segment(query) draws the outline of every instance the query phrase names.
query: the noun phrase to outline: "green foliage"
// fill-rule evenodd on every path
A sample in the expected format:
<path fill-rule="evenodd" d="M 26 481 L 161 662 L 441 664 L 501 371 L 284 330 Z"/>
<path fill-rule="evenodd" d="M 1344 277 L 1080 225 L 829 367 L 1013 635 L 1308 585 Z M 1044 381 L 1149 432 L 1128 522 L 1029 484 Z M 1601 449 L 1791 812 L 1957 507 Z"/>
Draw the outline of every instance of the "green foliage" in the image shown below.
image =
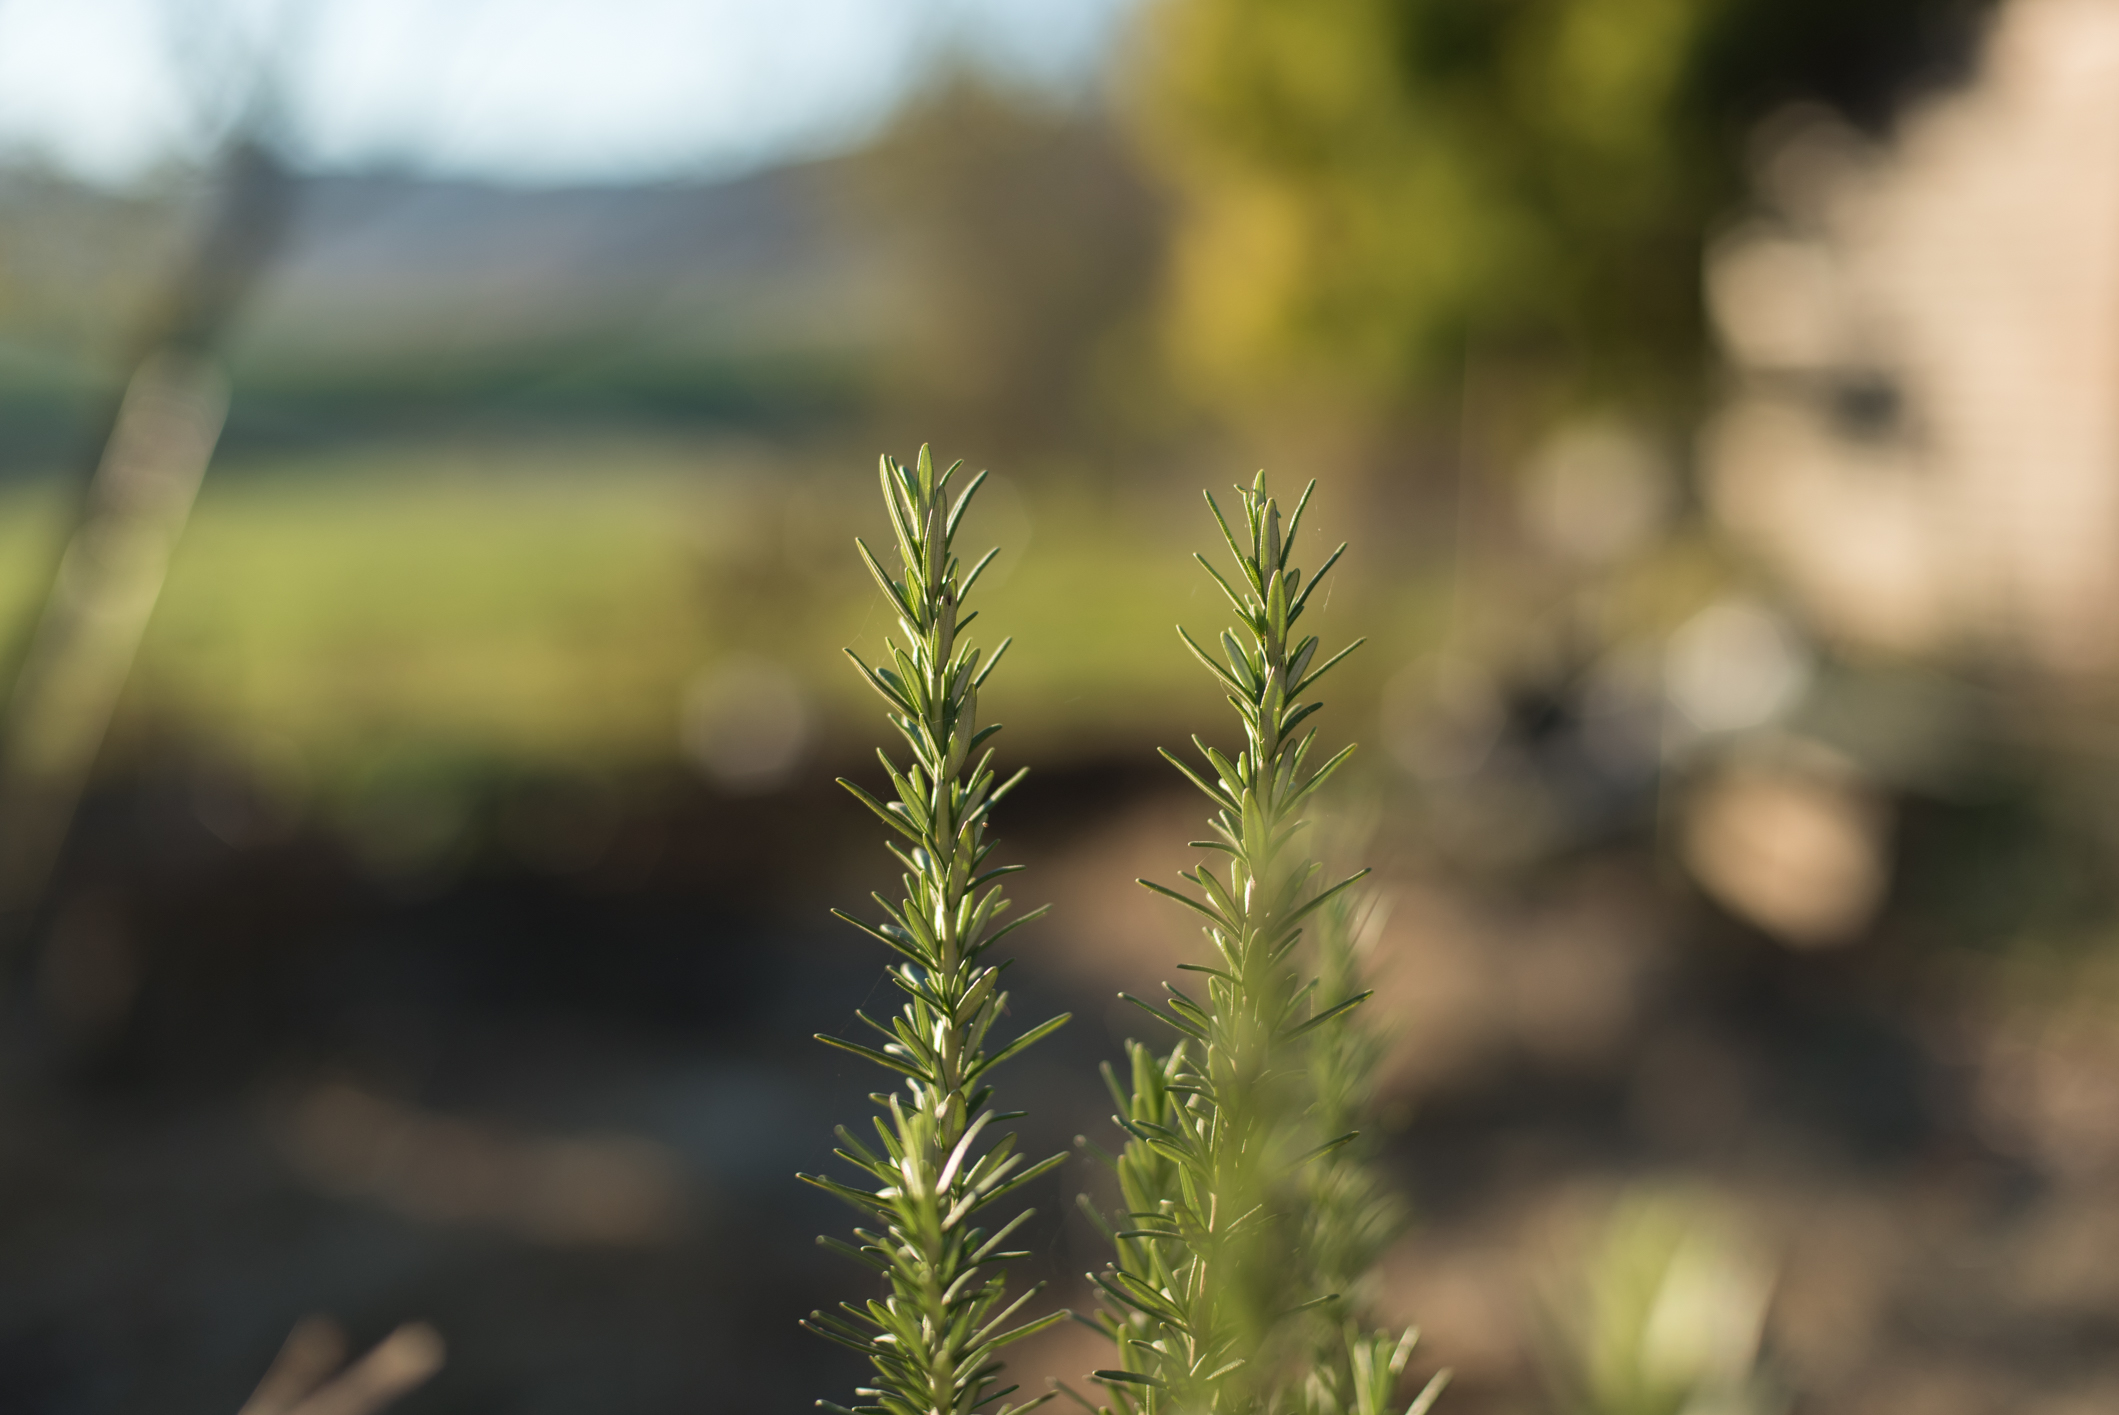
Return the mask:
<path fill-rule="evenodd" d="M 999 726 L 976 727 L 978 692 L 1008 646 L 986 659 L 960 633 L 976 617 L 959 611 L 993 552 L 964 572 L 951 545 L 983 472 L 949 506 L 945 497 L 956 465 L 938 475 L 924 446 L 913 469 L 884 458 L 879 472 L 903 567 L 895 579 L 861 543 L 862 556 L 897 613 L 904 645 L 886 641 L 887 661 L 875 667 L 853 659 L 884 701 L 913 758 L 906 770 L 878 751 L 896 795 L 886 802 L 842 780 L 899 838 L 888 845 L 906 871 L 900 903 L 875 896 L 886 917 L 876 926 L 845 917 L 900 956 L 888 974 L 908 1000 L 887 1025 L 860 1014 L 882 1045 L 819 1038 L 903 1076 L 903 1094 L 876 1095 L 875 1148 L 840 1127 L 841 1155 L 876 1185 L 869 1190 L 810 1175 L 804 1179 L 849 1203 L 875 1226 L 855 1229 L 858 1244 L 827 1237 L 821 1241 L 882 1275 L 887 1295 L 809 1319 L 810 1328 L 871 1358 L 877 1377 L 860 1411 L 891 1415 L 968 1415 L 1016 1389 L 997 1387 L 999 1348 L 1062 1320 L 1064 1312 L 1008 1326 L 1036 1289 L 1007 1300 L 1003 1244 L 1031 1214 L 1022 1212 L 990 1231 L 973 1225 L 974 1217 L 1058 1164 L 1063 1155 L 1026 1166 L 1012 1134 L 987 1142 L 990 1070 L 1065 1023 L 1066 1015 L 1045 1022 L 988 1054 L 988 1036 L 1007 1006 L 997 966 L 984 960 L 1000 938 L 1044 909 L 1005 924 L 1002 878 L 1020 867 L 989 865 L 988 817 L 1024 773 L 998 784 L 987 742 Z"/>
<path fill-rule="evenodd" d="M 1613 392 L 1656 391 L 1694 378 L 1703 346 L 1698 297 L 1701 246 L 1710 226 L 1741 198 L 1749 135 L 1759 120 L 1790 100 L 1819 100 L 1872 118 L 1964 34 L 1963 16 L 1982 6 L 1951 0 L 1519 0 L 1164 0 L 1153 13 L 1139 105 L 1151 152 L 1180 192 L 1172 333 L 1178 357 L 1209 390 L 1240 399 L 1292 382 L 1386 401 L 1455 373 L 1465 342 L 1568 360 Z"/>
<path fill-rule="evenodd" d="M 1140 882 L 1203 916 L 1213 961 L 1184 966 L 1205 981 L 1200 998 L 1173 986 L 1161 1008 L 1131 999 L 1181 1035 L 1167 1056 L 1131 1043 L 1129 1087 L 1107 1073 L 1128 1139 L 1115 1164 L 1124 1211 L 1109 1231 L 1115 1261 L 1096 1281 L 1107 1300 L 1099 1321 L 1118 1347 L 1115 1366 L 1097 1373 L 1117 1410 L 1128 1412 L 1382 1411 L 1412 1345 L 1362 1333 L 1349 1317 L 1347 1286 L 1374 1257 L 1393 1220 L 1375 1193 L 1352 1177 L 1347 1122 L 1365 1094 L 1374 1053 L 1346 1035 L 1349 1014 L 1361 1004 L 1350 941 L 1324 950 L 1334 992 L 1302 980 L 1297 953 L 1306 922 L 1323 916 L 1349 935 L 1348 892 L 1366 871 L 1318 889 L 1321 865 L 1297 847 L 1304 804 L 1351 754 L 1351 747 L 1310 768 L 1314 729 L 1300 730 L 1321 704 L 1303 696 L 1358 643 L 1321 662 L 1317 636 L 1296 636 L 1297 622 L 1343 546 L 1308 581 L 1290 562 L 1309 492 L 1284 524 L 1261 476 L 1242 496 L 1243 540 L 1207 497 L 1240 572 L 1234 583 L 1200 558 L 1240 618 L 1244 637 L 1224 631 L 1218 659 L 1186 634 L 1185 643 L 1227 689 L 1244 725 L 1245 748 L 1232 760 L 1195 737 L 1205 771 L 1165 754 L 1212 801 L 1214 838 L 1192 844 L 1228 857 L 1225 875 L 1204 864 L 1185 875 L 1198 895 Z"/>

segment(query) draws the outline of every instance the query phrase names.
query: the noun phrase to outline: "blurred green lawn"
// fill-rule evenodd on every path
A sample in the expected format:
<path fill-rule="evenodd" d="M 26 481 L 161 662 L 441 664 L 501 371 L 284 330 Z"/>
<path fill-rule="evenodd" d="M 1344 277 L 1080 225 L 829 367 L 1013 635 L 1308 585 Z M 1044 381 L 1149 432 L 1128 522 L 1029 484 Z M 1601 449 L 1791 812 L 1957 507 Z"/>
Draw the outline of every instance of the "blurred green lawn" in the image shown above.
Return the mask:
<path fill-rule="evenodd" d="M 820 723 L 818 755 L 844 755 L 878 739 L 878 708 L 839 651 L 877 652 L 890 623 L 850 541 L 887 538 L 870 474 L 848 458 L 801 464 L 680 444 L 586 442 L 544 447 L 418 447 L 230 466 L 209 475 L 129 683 L 117 735 L 174 734 L 274 771 L 292 762 L 311 788 L 330 796 L 384 772 L 394 777 L 529 771 L 621 772 L 675 760 L 686 681 L 733 653 L 777 662 L 811 693 Z M 1044 759 L 1167 740 L 1225 715 L 1207 675 L 1185 655 L 1170 626 L 1180 618 L 1207 635 L 1224 619 L 1217 594 L 1188 556 L 1214 533 L 1197 500 L 1149 504 L 1124 515 L 1056 489 L 1030 495 L 1002 485 L 967 521 L 966 543 L 1005 545 L 978 594 L 981 642 L 1017 638 L 981 714 L 1010 723 L 1009 754 Z M 18 625 L 33 608 L 60 524 L 61 489 L 47 481 L 0 495 L 0 610 Z M 1376 627 L 1342 612 L 1340 633 Z"/>

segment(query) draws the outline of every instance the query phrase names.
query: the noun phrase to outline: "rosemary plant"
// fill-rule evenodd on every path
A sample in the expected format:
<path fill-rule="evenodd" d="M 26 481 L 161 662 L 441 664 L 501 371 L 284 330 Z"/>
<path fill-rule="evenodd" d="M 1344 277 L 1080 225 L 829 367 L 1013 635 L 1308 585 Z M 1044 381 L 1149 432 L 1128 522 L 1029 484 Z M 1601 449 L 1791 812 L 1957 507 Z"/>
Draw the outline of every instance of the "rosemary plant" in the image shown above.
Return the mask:
<path fill-rule="evenodd" d="M 1771 1261 L 1745 1230 L 1736 1212 L 1709 1192 L 1679 1184 L 1649 1182 L 1628 1186 L 1566 1265 L 1547 1272 L 1537 1306 L 1539 1349 L 1555 1415 L 1787 1415 L 1794 1401 L 1762 1347 L 1775 1280 Z"/>
<path fill-rule="evenodd" d="M 998 1388 L 999 1348 L 1065 1318 L 1062 1311 L 1009 1327 L 1035 1288 L 1009 1302 L 1002 1262 L 1025 1254 L 1002 1250 L 1029 1210 L 987 1231 L 974 1218 L 1059 1163 L 1063 1155 L 1026 1166 L 1012 1134 L 991 1141 L 988 1127 L 1007 1118 L 984 1109 L 991 1093 L 986 1073 L 1068 1021 L 1055 1017 L 987 1053 L 988 1039 L 1007 1002 L 989 952 L 1003 936 L 1044 909 L 1001 923 L 1008 904 L 1000 880 L 1020 866 L 990 866 L 989 814 L 1025 773 L 997 785 L 987 741 L 999 726 L 976 727 L 977 694 L 1009 645 L 1004 641 L 985 663 L 961 633 L 977 615 L 961 615 L 963 601 L 996 551 L 963 572 L 951 546 L 982 473 L 948 507 L 946 491 L 961 462 L 938 474 L 925 446 L 911 469 L 883 457 L 879 472 L 903 570 L 895 579 L 859 541 L 860 552 L 898 616 L 904 644 L 886 641 L 886 662 L 872 667 L 848 652 L 889 707 L 889 718 L 909 747 L 912 762 L 904 771 L 879 750 L 896 799 L 882 801 L 850 782 L 841 782 L 902 839 L 888 845 L 906 872 L 899 904 L 875 895 L 885 918 L 874 926 L 834 910 L 899 955 L 888 974 L 907 1000 L 888 1025 L 857 1014 L 881 1038 L 879 1048 L 825 1036 L 820 1039 L 901 1075 L 901 1092 L 875 1095 L 874 1147 L 840 1127 L 840 1156 L 861 1170 L 873 1187 L 856 1187 L 818 1176 L 801 1177 L 852 1205 L 868 1221 L 851 1242 L 828 1236 L 819 1241 L 873 1269 L 885 1279 L 885 1295 L 812 1316 L 804 1325 L 869 1357 L 876 1383 L 859 1391 L 863 1415 L 968 1415 L 1003 1399 L 1017 1387 Z M 1003 1415 L 1042 1403 L 1048 1396 L 994 1412 Z"/>
<path fill-rule="evenodd" d="M 1238 566 L 1236 583 L 1198 556 L 1235 611 L 1243 634 L 1222 632 L 1219 659 L 1180 628 L 1186 645 L 1225 687 L 1241 719 L 1246 744 L 1233 760 L 1195 738 L 1205 769 L 1163 753 L 1213 803 L 1212 838 L 1191 844 L 1227 856 L 1226 876 L 1203 864 L 1184 875 L 1198 895 L 1139 881 L 1202 916 L 1212 961 L 1180 966 L 1204 978 L 1201 998 L 1165 983 L 1170 996 L 1160 1008 L 1129 998 L 1180 1034 L 1167 1056 L 1129 1043 L 1130 1087 L 1107 1072 L 1128 1140 L 1114 1162 L 1125 1209 L 1110 1233 L 1115 1259 L 1095 1280 L 1107 1300 L 1097 1321 L 1117 1345 L 1116 1366 L 1096 1373 L 1111 1399 L 1106 1415 L 1256 1415 L 1297 1409 L 1308 1415 L 1381 1415 L 1403 1370 L 1414 1338 L 1363 1333 L 1348 1317 L 1344 1287 L 1375 1257 L 1391 1221 L 1345 1148 L 1357 1135 L 1338 1128 L 1366 1093 L 1370 1059 L 1343 1031 L 1368 992 L 1357 989 L 1351 945 L 1323 960 L 1345 993 L 1325 994 L 1301 977 L 1303 923 L 1322 910 L 1350 929 L 1347 892 L 1367 870 L 1318 888 L 1321 865 L 1297 847 L 1306 802 L 1353 752 L 1351 746 L 1311 768 L 1314 730 L 1299 730 L 1321 704 L 1303 696 L 1359 642 L 1320 662 L 1318 638 L 1295 631 L 1313 593 L 1346 548 L 1342 544 L 1308 580 L 1290 562 L 1314 482 L 1285 523 L 1261 476 L 1241 496 L 1242 540 L 1210 494 L 1206 501 Z M 1441 1387 L 1432 1382 L 1413 1407 L 1423 1411 Z"/>

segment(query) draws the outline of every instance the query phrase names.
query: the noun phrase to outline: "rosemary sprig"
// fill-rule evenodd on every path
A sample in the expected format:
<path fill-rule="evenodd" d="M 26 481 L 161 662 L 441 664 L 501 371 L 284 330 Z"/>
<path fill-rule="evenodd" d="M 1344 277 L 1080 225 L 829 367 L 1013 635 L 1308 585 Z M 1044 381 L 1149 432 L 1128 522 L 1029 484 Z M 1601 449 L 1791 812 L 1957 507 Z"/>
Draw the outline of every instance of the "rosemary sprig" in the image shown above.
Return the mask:
<path fill-rule="evenodd" d="M 819 1239 L 884 1277 L 883 1296 L 812 1315 L 805 1326 L 870 1357 L 876 1383 L 857 1392 L 861 1415 L 968 1415 L 1005 1398 L 1017 1387 L 996 1388 L 1003 1367 L 995 1352 L 1066 1317 L 1063 1310 L 1009 1326 L 1037 1289 L 1007 1299 L 1004 1244 L 1031 1213 L 1021 1212 L 990 1230 L 973 1225 L 977 1215 L 1060 1163 L 1061 1155 L 1027 1166 L 1012 1133 L 992 1140 L 989 1071 L 1069 1020 L 1055 1017 L 988 1053 L 989 1037 L 1007 1002 L 988 952 L 1002 936 L 1046 912 L 1043 907 L 1006 924 L 1002 878 L 1019 866 L 988 867 L 990 813 L 1025 774 L 997 783 L 988 741 L 999 727 L 976 727 L 977 694 L 1008 645 L 986 659 L 961 636 L 963 599 L 993 554 L 964 572 L 951 545 L 983 472 L 948 506 L 947 491 L 961 462 L 938 474 L 924 445 L 912 469 L 884 456 L 879 473 L 903 569 L 893 578 L 863 542 L 858 549 L 897 614 L 904 645 L 888 640 L 878 665 L 848 654 L 883 698 L 912 759 L 904 770 L 879 750 L 895 799 L 884 801 L 842 780 L 900 839 L 887 844 L 904 868 L 904 897 L 896 904 L 876 895 L 885 917 L 874 925 L 834 910 L 899 955 L 888 975 L 908 1000 L 887 1024 L 858 1013 L 880 1045 L 819 1038 L 900 1075 L 900 1092 L 878 1095 L 873 1147 L 841 1127 L 839 1156 L 861 1170 L 872 1189 L 807 1174 L 800 1177 L 851 1204 L 867 1221 L 852 1241 Z M 1038 1405 L 1050 1395 L 993 1412 L 1006 1415 Z"/>
<path fill-rule="evenodd" d="M 1285 522 L 1260 477 L 1240 492 L 1241 537 L 1210 494 L 1206 501 L 1237 564 L 1234 581 L 1199 557 L 1235 612 L 1241 633 L 1221 633 L 1218 657 L 1180 629 L 1187 647 L 1220 681 L 1241 718 L 1246 745 L 1232 760 L 1194 737 L 1203 767 L 1163 753 L 1213 804 L 1212 839 L 1191 843 L 1227 858 L 1221 874 L 1205 863 L 1184 875 L 1193 892 L 1139 881 L 1202 916 L 1212 961 L 1184 967 L 1202 977 L 1199 997 L 1171 985 L 1159 1007 L 1132 999 L 1180 1034 L 1167 1056 L 1129 1043 L 1130 1086 L 1106 1070 L 1127 1141 L 1114 1162 L 1125 1210 L 1106 1230 L 1115 1247 L 1111 1267 L 1092 1276 L 1106 1299 L 1097 1321 L 1118 1347 L 1115 1366 L 1095 1373 L 1111 1403 L 1090 1409 L 1129 1415 L 1382 1412 L 1413 1342 L 1364 1333 L 1345 1316 L 1345 1260 L 1373 1258 L 1375 1235 L 1319 1230 L 1378 1219 L 1335 1154 L 1356 1137 L 1337 1128 L 1369 1081 L 1358 1050 L 1348 1051 L 1342 1029 L 1365 998 L 1350 958 L 1325 957 L 1340 993 L 1302 982 L 1296 950 L 1313 915 L 1343 907 L 1363 871 L 1319 888 L 1320 865 L 1297 846 L 1305 804 L 1351 754 L 1351 746 L 1311 768 L 1314 731 L 1302 727 L 1321 704 L 1303 696 L 1356 646 L 1321 659 L 1317 636 L 1295 634 L 1312 594 L 1346 548 L 1342 545 L 1308 578 L 1290 562 L 1314 482 Z M 1316 1207 L 1334 1189 L 1357 1201 Z M 1414 1405 L 1417 1413 L 1440 1389 L 1433 1384 Z"/>

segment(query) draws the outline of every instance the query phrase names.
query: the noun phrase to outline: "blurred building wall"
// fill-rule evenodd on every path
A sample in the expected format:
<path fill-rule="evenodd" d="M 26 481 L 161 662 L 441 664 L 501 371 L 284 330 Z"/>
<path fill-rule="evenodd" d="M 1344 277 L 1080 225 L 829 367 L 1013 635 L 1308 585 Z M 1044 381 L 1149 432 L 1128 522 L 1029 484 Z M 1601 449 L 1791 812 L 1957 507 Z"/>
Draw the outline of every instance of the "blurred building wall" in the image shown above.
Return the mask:
<path fill-rule="evenodd" d="M 1794 115 L 1769 138 L 1760 180 L 1766 213 L 1733 232 L 1711 252 L 1707 278 L 1714 323 L 1739 375 L 1739 390 L 1706 434 L 1708 496 L 1717 515 L 1787 579 L 1825 630 L 1862 644 L 1912 652 L 1959 649 L 2065 675 L 2104 673 L 2119 665 L 2119 638 L 2109 612 L 2119 590 L 2119 8 L 2098 0 L 2016 0 L 1998 15 L 1972 86 L 1913 111 L 1887 145 L 1870 144 L 1822 113 Z"/>

